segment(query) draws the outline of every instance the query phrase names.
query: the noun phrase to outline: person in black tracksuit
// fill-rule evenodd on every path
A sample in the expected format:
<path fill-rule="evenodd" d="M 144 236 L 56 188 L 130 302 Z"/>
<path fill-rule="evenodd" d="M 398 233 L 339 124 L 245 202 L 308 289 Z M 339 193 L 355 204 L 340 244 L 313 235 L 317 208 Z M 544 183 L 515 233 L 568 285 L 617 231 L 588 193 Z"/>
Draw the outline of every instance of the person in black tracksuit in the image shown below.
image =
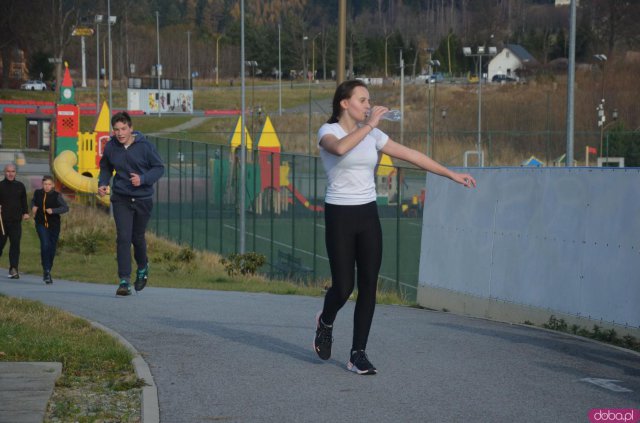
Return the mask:
<path fill-rule="evenodd" d="M 136 291 L 142 290 L 146 285 L 149 271 L 145 233 L 153 205 L 154 185 L 164 173 L 164 165 L 155 147 L 140 132 L 134 132 L 130 116 L 125 111 L 114 115 L 111 120 L 114 134 L 106 145 L 100 163 L 100 172 L 98 186 L 98 195 L 103 196 L 108 193 L 109 182 L 112 178 L 110 199 L 117 232 L 117 254 L 119 285 L 115 295 L 125 296 L 131 294 L 130 279 L 132 269 L 131 262 L 131 244 L 134 249 L 134 255 L 137 265 L 136 279 L 134 285 Z"/>
<path fill-rule="evenodd" d="M 62 195 L 54 190 L 54 182 L 52 177 L 47 175 L 43 177 L 42 182 L 43 187 L 35 191 L 31 202 L 32 210 L 35 222 L 35 228 L 40 240 L 41 258 L 41 262 L 43 270 L 43 281 L 47 284 L 53 283 L 51 276 L 51 271 L 56 252 L 57 244 L 60 232 L 61 222 L 60 214 L 67 213 L 69 209 Z"/>
<path fill-rule="evenodd" d="M 8 239 L 10 244 L 9 255 L 9 278 L 14 279 L 19 279 L 19 274 L 18 270 L 20 255 L 20 246 L 22 231 L 22 221 L 29 218 L 27 202 L 26 189 L 23 183 L 15 179 L 17 171 L 15 164 L 7 164 L 4 168 L 5 179 L 0 182 L 0 219 L 2 223 L 0 227 L 0 257 Z"/>

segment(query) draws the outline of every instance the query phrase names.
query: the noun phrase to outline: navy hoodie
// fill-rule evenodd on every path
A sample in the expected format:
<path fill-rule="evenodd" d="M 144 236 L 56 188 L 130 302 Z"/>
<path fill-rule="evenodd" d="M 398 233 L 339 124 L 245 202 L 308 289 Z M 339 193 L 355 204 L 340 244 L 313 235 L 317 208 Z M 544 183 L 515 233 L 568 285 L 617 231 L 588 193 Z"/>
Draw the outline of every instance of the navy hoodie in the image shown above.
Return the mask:
<path fill-rule="evenodd" d="M 99 186 L 107 186 L 115 169 L 115 173 L 111 186 L 111 194 L 140 198 L 152 198 L 154 193 L 153 185 L 164 173 L 164 165 L 154 145 L 147 141 L 143 134 L 134 131 L 134 141 L 127 149 L 113 135 L 107 143 L 104 149 L 100 164 Z M 130 181 L 131 173 L 140 175 L 141 186 L 135 187 Z"/>

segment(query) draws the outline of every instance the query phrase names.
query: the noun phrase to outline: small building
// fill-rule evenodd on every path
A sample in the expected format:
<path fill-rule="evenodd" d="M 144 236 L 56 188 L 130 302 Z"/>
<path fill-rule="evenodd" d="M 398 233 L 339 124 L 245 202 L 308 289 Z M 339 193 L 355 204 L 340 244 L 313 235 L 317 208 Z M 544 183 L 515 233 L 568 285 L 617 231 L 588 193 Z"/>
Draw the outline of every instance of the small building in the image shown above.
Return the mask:
<path fill-rule="evenodd" d="M 159 80 L 155 77 L 132 77 L 128 78 L 127 100 L 128 111 L 142 111 L 146 114 L 159 113 L 193 113 L 193 92 L 190 79 L 172 79 L 162 78 Z"/>
<path fill-rule="evenodd" d="M 539 65 L 538 61 L 522 46 L 515 44 L 507 44 L 503 50 L 499 53 L 489 62 L 488 69 L 488 79 L 490 82 L 495 75 L 505 75 L 513 78 L 518 79 L 529 70 Z"/>

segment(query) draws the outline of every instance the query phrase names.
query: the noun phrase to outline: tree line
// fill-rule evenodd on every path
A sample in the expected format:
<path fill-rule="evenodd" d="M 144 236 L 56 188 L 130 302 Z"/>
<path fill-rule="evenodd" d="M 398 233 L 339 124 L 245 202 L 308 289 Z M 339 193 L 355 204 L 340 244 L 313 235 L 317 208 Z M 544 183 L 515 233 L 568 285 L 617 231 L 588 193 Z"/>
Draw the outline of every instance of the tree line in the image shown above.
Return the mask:
<path fill-rule="evenodd" d="M 117 21 L 111 27 L 113 76 L 117 81 L 132 74 L 150 75 L 157 60 L 157 45 L 159 45 L 164 77 L 187 78 L 189 69 L 200 78 L 233 79 L 240 75 L 240 2 L 236 0 L 3 0 L 0 4 L 0 52 L 2 59 L 2 87 L 9 87 L 9 67 L 18 50 L 24 51 L 32 78 L 43 72 L 45 79 L 61 78 L 62 65 L 54 66 L 48 58 L 57 58 L 69 62 L 72 69 L 79 70 L 81 61 L 80 38 L 72 35 L 74 27 L 92 28 L 101 34 L 86 38 L 87 75 L 95 75 L 98 49 L 104 65 L 108 48 L 106 23 L 96 24 L 95 15 L 108 15 L 107 6 Z M 347 21 L 346 71 L 349 76 L 393 76 L 399 74 L 400 54 L 405 64 L 405 74 L 412 75 L 434 71 L 429 66 L 429 60 L 437 59 L 441 65 L 439 71 L 461 74 L 474 70 L 474 62 L 462 54 L 462 46 L 495 45 L 499 49 L 507 44 L 521 44 L 543 65 L 568 55 L 568 6 L 556 7 L 552 0 L 347 0 Z M 331 78 L 336 67 L 338 0 L 245 0 L 245 59 L 258 64 L 247 69 L 247 75 L 276 76 L 282 62 L 283 77 L 299 77 L 313 71 L 318 79 Z M 635 23 L 640 17 L 640 2 L 609 0 L 580 0 L 578 10 L 577 41 L 577 61 L 591 61 L 592 54 L 601 53 L 611 57 L 637 47 L 640 37 L 640 30 Z"/>

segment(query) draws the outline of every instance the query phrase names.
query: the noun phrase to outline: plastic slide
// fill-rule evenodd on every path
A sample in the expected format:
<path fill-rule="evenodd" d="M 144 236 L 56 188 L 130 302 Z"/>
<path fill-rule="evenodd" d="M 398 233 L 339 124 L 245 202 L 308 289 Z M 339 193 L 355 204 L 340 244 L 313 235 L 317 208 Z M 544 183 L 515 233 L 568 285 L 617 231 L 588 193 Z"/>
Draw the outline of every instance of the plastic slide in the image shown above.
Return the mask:
<path fill-rule="evenodd" d="M 323 211 L 323 207 L 310 204 L 310 202 L 291 184 L 290 183 L 287 187 L 294 195 L 298 201 L 304 205 L 307 208 L 313 211 Z"/>
<path fill-rule="evenodd" d="M 108 195 L 103 197 L 97 196 L 98 188 L 98 182 L 97 178 L 89 177 L 80 174 L 73 168 L 77 163 L 77 156 L 72 150 L 64 150 L 55 159 L 53 163 L 53 171 L 57 178 L 66 186 L 72 190 L 78 192 L 95 194 L 98 201 L 107 206 L 111 203 Z"/>

